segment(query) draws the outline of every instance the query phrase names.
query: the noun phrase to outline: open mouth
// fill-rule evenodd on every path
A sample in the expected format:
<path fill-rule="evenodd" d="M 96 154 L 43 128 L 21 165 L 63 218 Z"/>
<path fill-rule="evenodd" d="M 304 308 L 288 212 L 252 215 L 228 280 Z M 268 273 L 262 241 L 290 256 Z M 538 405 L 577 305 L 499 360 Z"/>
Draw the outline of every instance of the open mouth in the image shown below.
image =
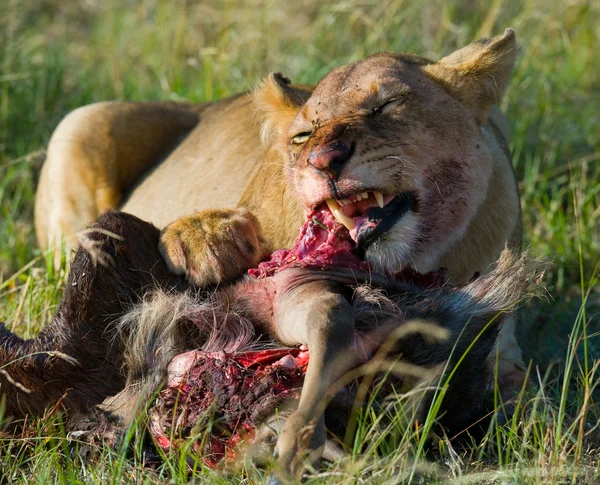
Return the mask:
<path fill-rule="evenodd" d="M 364 251 L 379 236 L 387 231 L 411 209 L 417 209 L 417 200 L 413 193 L 405 192 L 395 195 L 385 195 L 380 192 L 361 192 L 340 200 L 327 199 L 307 214 L 305 222 L 300 228 L 294 246 L 290 249 L 281 249 L 273 252 L 269 258 L 263 261 L 255 268 L 249 269 L 248 274 L 254 278 L 263 278 L 271 276 L 289 267 L 298 267 L 326 269 L 331 266 L 338 266 L 365 271 L 370 269 L 364 258 Z"/>
<path fill-rule="evenodd" d="M 376 238 L 387 231 L 402 217 L 410 210 L 416 210 L 417 200 L 412 192 L 404 192 L 386 195 L 378 191 L 369 191 L 351 195 L 347 198 L 340 200 L 326 198 L 325 203 L 337 221 L 348 229 L 350 237 L 359 246 L 364 249 L 374 242 Z"/>

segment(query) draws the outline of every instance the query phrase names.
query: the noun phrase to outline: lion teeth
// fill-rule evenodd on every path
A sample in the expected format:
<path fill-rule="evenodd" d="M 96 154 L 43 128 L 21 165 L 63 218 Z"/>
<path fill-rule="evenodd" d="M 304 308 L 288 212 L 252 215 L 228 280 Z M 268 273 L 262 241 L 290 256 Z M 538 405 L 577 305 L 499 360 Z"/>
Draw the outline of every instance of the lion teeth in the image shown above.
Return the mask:
<path fill-rule="evenodd" d="M 374 191 L 373 194 L 380 208 L 383 208 L 384 206 L 384 197 L 382 193 L 378 191 Z"/>
<path fill-rule="evenodd" d="M 367 199 L 368 197 L 368 192 L 363 192 L 361 195 L 362 199 Z"/>
<path fill-rule="evenodd" d="M 332 213 L 335 211 L 339 211 L 340 207 L 340 204 L 334 199 L 326 199 L 326 203 L 329 209 Z"/>
<path fill-rule="evenodd" d="M 332 199 L 326 199 L 327 205 L 333 215 L 338 222 L 343 225 L 349 230 L 353 230 L 355 227 L 355 223 L 353 219 L 347 216 L 341 212 L 341 206 L 336 200 Z"/>
<path fill-rule="evenodd" d="M 335 218 L 349 230 L 353 230 L 356 226 L 354 220 L 351 218 L 345 215 L 339 210 L 335 211 L 332 211 L 333 214 Z"/>

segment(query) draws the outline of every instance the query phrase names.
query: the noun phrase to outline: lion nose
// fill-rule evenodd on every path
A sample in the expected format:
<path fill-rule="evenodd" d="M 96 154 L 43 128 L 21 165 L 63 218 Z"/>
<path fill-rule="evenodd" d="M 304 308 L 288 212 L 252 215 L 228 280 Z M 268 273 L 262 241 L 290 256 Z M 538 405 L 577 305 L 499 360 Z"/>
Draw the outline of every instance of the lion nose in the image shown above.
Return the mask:
<path fill-rule="evenodd" d="M 337 140 L 331 143 L 324 147 L 325 148 L 318 149 L 310 153 L 307 159 L 308 164 L 313 165 L 316 169 L 332 178 L 338 178 L 345 164 L 350 158 L 352 154 L 352 146 L 342 141 Z"/>

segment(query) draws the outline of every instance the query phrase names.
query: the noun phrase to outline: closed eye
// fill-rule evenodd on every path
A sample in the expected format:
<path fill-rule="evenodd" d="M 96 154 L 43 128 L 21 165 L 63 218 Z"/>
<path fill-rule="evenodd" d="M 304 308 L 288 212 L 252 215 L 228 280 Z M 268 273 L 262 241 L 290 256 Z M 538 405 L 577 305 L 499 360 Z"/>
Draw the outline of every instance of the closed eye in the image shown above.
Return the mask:
<path fill-rule="evenodd" d="M 299 133 L 292 138 L 290 143 L 295 144 L 304 144 L 309 138 L 312 134 L 312 132 L 305 131 L 307 132 L 303 132 Z"/>
<path fill-rule="evenodd" d="M 379 106 L 372 108 L 372 115 L 379 115 L 384 113 L 388 111 L 392 108 L 401 105 L 405 100 L 407 96 L 401 96 L 393 98 L 388 100 Z"/>

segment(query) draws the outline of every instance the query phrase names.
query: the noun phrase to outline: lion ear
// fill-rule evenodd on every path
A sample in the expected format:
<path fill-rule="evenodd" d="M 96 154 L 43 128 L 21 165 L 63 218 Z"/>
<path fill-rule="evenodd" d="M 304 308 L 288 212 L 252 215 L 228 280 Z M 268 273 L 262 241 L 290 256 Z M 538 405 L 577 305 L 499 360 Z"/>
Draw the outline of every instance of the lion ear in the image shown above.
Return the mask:
<path fill-rule="evenodd" d="M 515 32 L 511 29 L 506 29 L 503 35 L 488 39 L 483 39 L 472 43 L 435 63 L 425 66 L 424 69 L 431 77 L 440 82 L 468 108 L 473 112 L 478 123 L 485 123 L 492 105 L 499 102 L 509 81 L 514 65 L 517 51 Z"/>
<path fill-rule="evenodd" d="M 259 120 L 261 124 L 261 137 L 263 144 L 268 145 L 286 131 L 292 122 L 310 94 L 308 91 L 296 88 L 292 85 L 289 79 L 280 73 L 271 73 L 256 89 L 253 94 L 253 100 Z"/>

